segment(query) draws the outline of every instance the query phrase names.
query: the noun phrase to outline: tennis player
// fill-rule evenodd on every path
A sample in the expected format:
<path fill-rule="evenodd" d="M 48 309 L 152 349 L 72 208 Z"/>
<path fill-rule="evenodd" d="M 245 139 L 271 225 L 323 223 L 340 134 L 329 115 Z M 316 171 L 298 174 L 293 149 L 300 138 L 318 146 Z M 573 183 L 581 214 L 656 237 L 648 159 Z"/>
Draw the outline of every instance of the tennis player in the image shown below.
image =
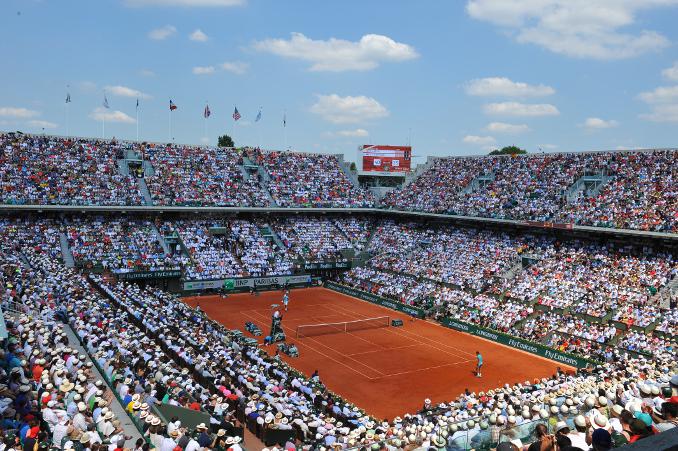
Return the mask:
<path fill-rule="evenodd" d="M 286 290 L 283 296 L 283 300 L 282 301 L 284 306 L 284 310 L 287 311 L 288 311 L 289 296 L 289 290 Z"/>
<path fill-rule="evenodd" d="M 475 368 L 476 377 L 481 377 L 481 369 L 483 365 L 483 360 L 482 356 L 479 351 L 476 351 L 476 357 L 477 361 L 476 370 Z"/>

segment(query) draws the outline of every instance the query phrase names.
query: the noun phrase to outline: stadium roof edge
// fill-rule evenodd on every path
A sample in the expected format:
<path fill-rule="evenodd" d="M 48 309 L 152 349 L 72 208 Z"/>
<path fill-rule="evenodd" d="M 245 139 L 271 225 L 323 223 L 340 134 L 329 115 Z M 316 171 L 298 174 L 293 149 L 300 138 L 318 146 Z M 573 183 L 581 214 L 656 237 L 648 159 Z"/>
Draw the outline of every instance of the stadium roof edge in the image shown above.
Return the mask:
<path fill-rule="evenodd" d="M 558 224 L 547 222 L 530 221 L 477 217 L 379 208 L 327 208 L 305 207 L 202 207 L 180 206 L 111 206 L 89 205 L 84 206 L 70 205 L 21 205 L 1 204 L 0 213 L 31 212 L 42 213 L 46 212 L 107 213 L 190 213 L 261 213 L 265 214 L 276 213 L 288 214 L 311 213 L 329 214 L 336 213 L 363 213 L 446 220 L 451 220 L 469 223 L 478 223 L 537 229 L 549 229 L 564 230 L 587 233 L 667 240 L 678 242 L 678 234 L 673 233 L 599 227 L 564 224 Z"/>

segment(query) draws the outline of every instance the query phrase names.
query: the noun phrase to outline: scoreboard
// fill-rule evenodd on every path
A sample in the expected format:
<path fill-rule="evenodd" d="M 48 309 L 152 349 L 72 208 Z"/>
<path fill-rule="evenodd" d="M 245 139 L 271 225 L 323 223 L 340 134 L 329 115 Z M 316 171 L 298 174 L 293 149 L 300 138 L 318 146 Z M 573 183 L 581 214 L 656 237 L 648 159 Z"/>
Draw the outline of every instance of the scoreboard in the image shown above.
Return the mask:
<path fill-rule="evenodd" d="M 412 150 L 411 146 L 372 145 L 362 145 L 360 149 L 362 156 L 362 170 L 376 172 L 409 172 L 411 169 L 411 162 Z"/>

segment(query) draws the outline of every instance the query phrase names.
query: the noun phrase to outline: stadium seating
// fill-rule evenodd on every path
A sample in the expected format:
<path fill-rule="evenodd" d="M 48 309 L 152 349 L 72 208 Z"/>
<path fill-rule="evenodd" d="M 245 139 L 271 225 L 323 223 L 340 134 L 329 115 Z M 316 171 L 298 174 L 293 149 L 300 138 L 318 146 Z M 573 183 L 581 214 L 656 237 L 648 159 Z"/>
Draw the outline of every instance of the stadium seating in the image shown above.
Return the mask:
<path fill-rule="evenodd" d="M 546 233 L 528 234 L 354 214 L 218 216 L 60 214 L 36 212 L 0 218 L 0 301 L 10 335 L 0 354 L 0 411 L 6 446 L 47 450 L 132 448 L 123 423 L 131 422 L 145 440 L 157 449 L 227 449 L 242 440 L 244 427 L 268 445 L 296 441 L 314 449 L 359 447 L 492 449 L 501 441 L 532 443 L 537 423 L 553 434 L 566 423 L 572 443 L 584 447 L 586 426 L 605 429 L 615 444 L 640 439 L 669 429 L 677 404 L 676 348 L 677 300 L 678 258 L 664 247 L 614 241 L 603 243 Z M 294 274 L 306 263 L 340 261 L 357 265 L 331 279 L 358 291 L 422 309 L 431 320 L 464 322 L 589 360 L 588 370 L 490 388 L 487 392 L 453 394 L 442 404 L 426 403 L 420 411 L 385 421 L 374 418 L 273 356 L 159 288 L 121 281 L 129 273 L 177 270 L 185 281 Z M 160 206 L 374 207 L 370 193 L 353 185 L 334 156 L 289 152 L 125 143 L 6 134 L 0 136 L 0 203 L 9 204 L 129 206 L 144 204 L 143 184 L 125 172 L 125 158 L 132 153 L 151 165 L 143 176 L 153 203 Z M 385 207 L 479 216 L 560 222 L 676 233 L 676 151 L 652 151 L 438 159 L 405 189 L 384 198 Z M 210 419 L 204 427 L 188 428 L 159 413 L 163 405 L 186 409 Z M 593 188 L 580 181 L 587 173 L 601 182 Z M 112 413 L 115 403 L 122 405 L 121 414 Z M 70 255 L 76 267 L 65 267 Z"/>

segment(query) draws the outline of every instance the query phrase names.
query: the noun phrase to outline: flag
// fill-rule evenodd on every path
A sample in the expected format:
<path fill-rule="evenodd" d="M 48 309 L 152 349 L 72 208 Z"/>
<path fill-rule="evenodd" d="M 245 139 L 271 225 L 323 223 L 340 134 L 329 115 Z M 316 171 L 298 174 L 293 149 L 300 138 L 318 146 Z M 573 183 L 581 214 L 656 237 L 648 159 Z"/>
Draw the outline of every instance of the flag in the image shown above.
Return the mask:
<path fill-rule="evenodd" d="M 139 100 L 137 97 L 136 102 L 136 108 L 138 111 L 139 107 Z"/>
<path fill-rule="evenodd" d="M 66 99 L 65 103 L 71 103 L 71 100 L 70 93 L 67 93 Z"/>
<path fill-rule="evenodd" d="M 284 113 L 283 120 L 283 127 L 286 127 L 286 113 Z"/>
<path fill-rule="evenodd" d="M 255 123 L 256 122 L 260 121 L 262 117 L 262 113 L 261 109 L 260 109 L 255 119 Z"/>
<path fill-rule="evenodd" d="M 169 107 L 170 111 L 176 110 L 177 108 L 176 103 L 175 105 L 171 99 L 170 98 L 170 102 Z"/>
<path fill-rule="evenodd" d="M 204 111 L 204 117 L 205 119 L 211 116 L 211 112 L 208 105 L 206 105 Z"/>
<path fill-rule="evenodd" d="M 232 116 L 235 122 L 241 118 L 241 114 L 238 111 L 236 106 L 234 112 Z"/>
<path fill-rule="evenodd" d="M 104 108 L 108 109 L 110 108 L 106 95 L 104 95 L 103 106 Z"/>

